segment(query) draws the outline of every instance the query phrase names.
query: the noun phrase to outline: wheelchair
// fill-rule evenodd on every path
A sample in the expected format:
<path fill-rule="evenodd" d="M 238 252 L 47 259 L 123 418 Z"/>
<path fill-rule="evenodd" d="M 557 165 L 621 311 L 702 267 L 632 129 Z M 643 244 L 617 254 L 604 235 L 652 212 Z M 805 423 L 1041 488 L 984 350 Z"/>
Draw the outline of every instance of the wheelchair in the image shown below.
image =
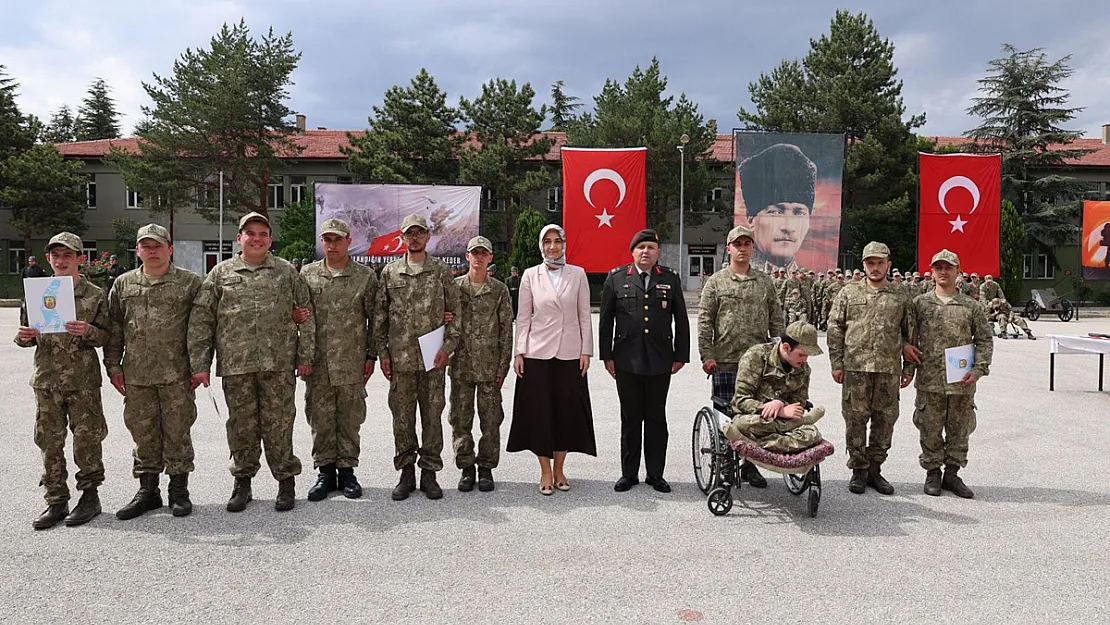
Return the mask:
<path fill-rule="evenodd" d="M 826 440 L 813 447 L 797 453 L 769 452 L 746 438 L 730 443 L 721 430 L 734 416 L 730 404 L 737 374 L 730 372 L 717 372 L 714 378 L 712 404 L 700 409 L 694 419 L 692 434 L 692 458 L 696 483 L 701 491 L 707 495 L 707 505 L 711 513 L 717 516 L 727 515 L 733 506 L 732 488 L 741 488 L 740 467 L 742 461 L 747 460 L 759 467 L 782 475 L 788 491 L 796 497 L 808 492 L 807 508 L 810 518 L 817 515 L 822 491 L 820 462 L 834 453 L 834 446 Z M 807 403 L 807 410 L 812 406 Z"/>

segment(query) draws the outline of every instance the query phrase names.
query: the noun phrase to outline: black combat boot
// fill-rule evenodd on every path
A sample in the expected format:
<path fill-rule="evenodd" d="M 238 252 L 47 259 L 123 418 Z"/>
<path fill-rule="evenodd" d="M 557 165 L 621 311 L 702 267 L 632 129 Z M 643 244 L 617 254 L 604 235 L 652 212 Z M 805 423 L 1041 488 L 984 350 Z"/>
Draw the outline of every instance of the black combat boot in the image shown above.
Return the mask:
<path fill-rule="evenodd" d="M 1033 334 L 1031 330 L 1027 330 L 1026 332 L 1028 340 L 1036 340 L 1036 338 Z"/>
<path fill-rule="evenodd" d="M 931 496 L 940 496 L 942 489 L 942 479 L 941 470 L 939 469 L 931 469 L 927 471 L 926 479 L 924 485 L 924 493 Z"/>
<path fill-rule="evenodd" d="M 746 460 L 742 462 L 740 472 L 741 480 L 746 482 L 753 487 L 758 488 L 765 488 L 767 485 L 767 481 L 760 473 L 755 465 L 749 461 Z"/>
<path fill-rule="evenodd" d="M 881 474 L 881 470 L 880 465 L 875 464 L 871 464 L 868 470 L 867 485 L 871 487 L 882 495 L 892 495 L 894 492 L 894 488 Z"/>
<path fill-rule="evenodd" d="M 347 467 L 338 469 L 338 486 L 342 491 L 345 498 L 352 499 L 356 499 L 362 497 L 363 491 L 355 475 L 352 467 Z"/>
<path fill-rule="evenodd" d="M 58 523 L 63 521 L 69 513 L 68 503 L 49 504 L 45 511 L 38 516 L 33 522 L 32 525 L 35 530 L 42 530 L 51 528 Z"/>
<path fill-rule="evenodd" d="M 163 504 L 159 488 L 159 474 L 153 473 L 143 473 L 138 476 L 140 487 L 133 499 L 116 513 L 117 518 L 121 520 L 129 520 L 137 517 L 149 511 L 161 508 Z"/>
<path fill-rule="evenodd" d="M 855 469 L 848 485 L 849 491 L 856 494 L 861 494 L 865 492 L 868 479 L 869 471 L 866 469 Z"/>
<path fill-rule="evenodd" d="M 168 494 L 168 499 L 172 515 L 176 517 L 181 517 L 190 515 L 193 509 L 188 488 L 189 475 L 186 473 L 170 476 L 167 490 Z"/>
<path fill-rule="evenodd" d="M 974 497 L 974 493 L 962 480 L 958 475 L 959 467 L 955 465 L 946 465 L 941 483 L 942 489 L 950 491 L 962 498 L 970 499 Z"/>
<path fill-rule="evenodd" d="M 82 525 L 90 521 L 102 512 L 101 504 L 96 487 L 84 491 L 77 505 L 72 511 L 64 520 L 65 525 L 72 527 Z"/>
<path fill-rule="evenodd" d="M 468 492 L 472 491 L 475 485 L 476 477 L 476 470 L 473 465 L 462 470 L 462 474 L 458 484 L 458 490 L 461 492 Z"/>
<path fill-rule="evenodd" d="M 336 465 L 333 463 L 319 467 L 319 473 L 318 478 L 314 486 L 310 488 L 307 497 L 308 501 L 321 501 L 327 498 L 329 493 L 339 489 Z"/>
<path fill-rule="evenodd" d="M 442 489 L 438 484 L 436 480 L 436 472 L 422 468 L 420 482 L 420 490 L 425 493 L 426 497 L 430 500 L 437 500 L 443 498 L 443 493 Z"/>
<path fill-rule="evenodd" d="M 274 508 L 278 511 L 287 511 L 292 510 L 295 506 L 295 477 L 289 477 L 279 481 L 279 487 L 277 496 L 275 500 Z"/>
<path fill-rule="evenodd" d="M 232 495 L 227 503 L 226 509 L 230 512 L 241 512 L 245 510 L 248 504 L 252 499 L 251 478 L 235 478 Z"/>
<path fill-rule="evenodd" d="M 478 483 L 477 483 L 479 491 L 484 492 L 492 492 L 495 488 L 495 483 L 492 474 L 492 469 L 479 467 L 478 470 Z"/>
<path fill-rule="evenodd" d="M 398 501 L 407 499 L 412 492 L 416 490 L 415 467 L 411 465 L 402 468 L 400 478 L 398 483 L 393 490 L 391 496 L 393 500 Z"/>

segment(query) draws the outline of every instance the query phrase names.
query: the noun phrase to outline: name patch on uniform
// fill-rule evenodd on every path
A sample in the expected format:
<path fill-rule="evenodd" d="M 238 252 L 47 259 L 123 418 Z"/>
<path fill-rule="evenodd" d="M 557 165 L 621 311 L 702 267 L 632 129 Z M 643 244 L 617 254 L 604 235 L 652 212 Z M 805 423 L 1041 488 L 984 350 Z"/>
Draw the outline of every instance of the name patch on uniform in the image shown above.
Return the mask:
<path fill-rule="evenodd" d="M 672 287 L 668 284 L 657 284 L 656 287 L 657 289 L 668 290 Z"/>

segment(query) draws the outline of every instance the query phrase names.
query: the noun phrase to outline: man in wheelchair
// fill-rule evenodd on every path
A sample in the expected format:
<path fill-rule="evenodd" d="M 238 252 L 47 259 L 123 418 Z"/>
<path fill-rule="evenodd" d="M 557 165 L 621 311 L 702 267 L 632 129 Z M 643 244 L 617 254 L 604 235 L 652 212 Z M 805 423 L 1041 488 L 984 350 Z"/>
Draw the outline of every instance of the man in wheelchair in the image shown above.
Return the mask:
<path fill-rule="evenodd" d="M 1036 340 L 1025 319 L 1013 313 L 1011 305 L 1004 299 L 999 297 L 991 300 L 985 304 L 985 312 L 989 321 L 998 324 L 997 337 L 1005 339 L 1019 337 L 1018 332 L 1009 332 L 1011 324 L 1016 329 L 1022 330 L 1030 340 Z"/>
<path fill-rule="evenodd" d="M 723 427 L 723 434 L 732 442 L 743 437 L 770 451 L 785 453 L 796 453 L 817 445 L 823 440 L 815 424 L 825 413 L 824 407 L 813 408 L 808 399 L 811 370 L 807 363 L 808 357 L 824 353 L 818 344 L 816 327 L 800 320 L 788 326 L 781 339 L 751 347 L 744 355 L 739 364 L 734 392 L 730 406 L 735 417 Z"/>

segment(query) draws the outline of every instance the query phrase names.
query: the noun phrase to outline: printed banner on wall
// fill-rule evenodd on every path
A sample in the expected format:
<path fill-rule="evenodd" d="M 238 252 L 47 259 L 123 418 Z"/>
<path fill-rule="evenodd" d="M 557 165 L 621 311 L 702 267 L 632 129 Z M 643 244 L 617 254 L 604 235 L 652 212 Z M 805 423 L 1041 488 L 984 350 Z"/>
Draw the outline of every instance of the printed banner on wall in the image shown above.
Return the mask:
<path fill-rule="evenodd" d="M 1081 254 L 1082 268 L 1082 276 L 1084 280 L 1105 280 L 1110 279 L 1110 201 L 1084 201 L 1083 208 L 1083 226 Z"/>
<path fill-rule="evenodd" d="M 316 183 L 315 188 L 317 233 L 324 220 L 337 217 L 350 225 L 352 240 L 350 254 L 361 262 L 386 263 L 404 254 L 406 250 L 399 228 L 405 216 L 415 213 L 424 215 L 432 234 L 427 247 L 428 253 L 450 264 L 465 264 L 466 243 L 479 234 L 481 187 L 471 186 L 408 185 L 396 184 L 354 185 L 332 183 Z M 317 239 L 317 257 L 323 257 L 322 245 Z"/>
<path fill-rule="evenodd" d="M 837 267 L 841 217 L 841 192 L 844 161 L 844 135 L 734 131 L 734 146 L 736 170 L 734 225 L 747 225 L 753 229 L 755 249 L 751 265 L 765 271 L 797 268 L 822 272 Z"/>

